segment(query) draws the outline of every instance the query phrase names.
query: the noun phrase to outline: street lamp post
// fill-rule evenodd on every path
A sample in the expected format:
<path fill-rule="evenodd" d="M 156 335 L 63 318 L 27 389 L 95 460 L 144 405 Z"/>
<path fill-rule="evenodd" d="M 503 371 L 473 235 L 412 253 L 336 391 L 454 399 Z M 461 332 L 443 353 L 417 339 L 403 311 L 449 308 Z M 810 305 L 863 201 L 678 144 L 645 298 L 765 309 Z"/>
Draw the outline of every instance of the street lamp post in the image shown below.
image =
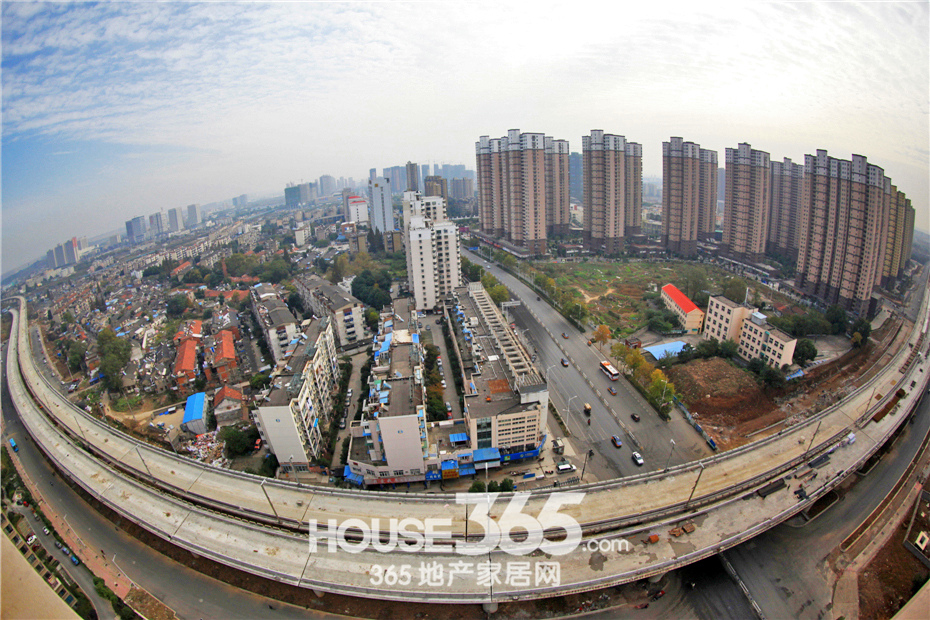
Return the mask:
<path fill-rule="evenodd" d="M 675 443 L 674 439 L 670 439 L 670 442 L 671 446 L 670 451 L 664 471 L 668 471 L 670 463 L 671 458 L 674 451 Z"/>
<path fill-rule="evenodd" d="M 573 399 L 578 398 L 578 395 L 574 395 L 569 398 L 567 405 L 567 411 L 570 415 L 571 410 L 570 409 L 570 404 Z"/>
<path fill-rule="evenodd" d="M 593 449 L 589 449 L 586 454 L 582 472 L 582 473 L 580 478 L 583 483 L 583 479 L 586 468 L 586 466 L 588 458 L 593 456 L 594 455 L 594 451 Z"/>
<path fill-rule="evenodd" d="M 685 507 L 686 511 L 693 497 L 701 477 L 705 468 L 704 463 L 699 463 L 701 469 L 700 470 L 694 485 L 689 496 L 688 500 L 686 502 Z"/>

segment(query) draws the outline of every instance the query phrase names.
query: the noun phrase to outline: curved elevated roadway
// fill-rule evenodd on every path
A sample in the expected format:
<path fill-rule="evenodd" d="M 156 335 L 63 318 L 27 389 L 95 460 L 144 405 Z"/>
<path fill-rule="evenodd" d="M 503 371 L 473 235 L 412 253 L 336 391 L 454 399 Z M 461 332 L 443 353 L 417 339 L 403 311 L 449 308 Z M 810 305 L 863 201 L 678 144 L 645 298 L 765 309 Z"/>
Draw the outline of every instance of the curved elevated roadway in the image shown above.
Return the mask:
<path fill-rule="evenodd" d="M 927 307 L 924 299 L 919 326 L 911 335 L 911 342 L 880 375 L 838 407 L 774 437 L 701 461 L 627 479 L 574 488 L 586 493 L 582 503 L 559 510 L 582 525 L 587 541 L 601 542 L 600 551 L 583 544 L 566 555 L 548 557 L 539 553 L 517 558 L 496 549 L 477 558 L 455 554 L 449 546 L 466 534 L 465 508 L 450 495 L 383 493 L 333 490 L 271 480 L 207 466 L 144 444 L 112 429 L 72 405 L 37 374 L 30 351 L 26 325 L 16 310 L 7 369 L 11 395 L 32 436 L 58 467 L 111 508 L 174 544 L 240 569 L 294 585 L 373 598 L 473 603 L 544 597 L 599 588 L 665 572 L 737 544 L 799 512 L 865 461 L 903 420 L 924 389 L 908 392 L 897 412 L 874 424 L 868 414 L 900 386 L 918 377 L 925 387 L 927 374 L 914 349 L 926 350 Z M 439 553 L 329 552 L 323 539 L 314 553 L 301 533 L 309 520 L 365 523 L 385 532 L 389 518 L 448 518 Z M 810 474 L 806 462 L 832 448 L 831 458 L 804 487 L 810 500 L 800 501 L 787 489 L 762 497 L 751 492 L 777 479 L 785 479 L 790 491 L 802 483 L 788 474 Z M 534 569 L 546 562 L 559 562 L 558 582 L 536 583 Z M 531 564 L 529 583 L 504 575 L 511 561 Z M 497 579 L 481 578 L 473 565 L 489 559 L 503 567 Z M 532 493 L 522 513 L 537 516 L 551 493 Z M 690 535 L 671 536 L 668 530 L 687 519 L 697 527 Z M 837 443 L 853 429 L 858 436 L 854 445 L 837 448 Z M 388 568 L 400 572 L 400 582 L 378 581 Z M 490 519 L 499 520 L 507 497 L 493 505 Z M 483 536 L 481 523 L 470 523 L 469 540 Z M 659 539 L 654 545 L 641 543 L 652 534 Z M 872 408 L 868 403 L 877 392 L 883 396 Z M 423 562 L 433 567 L 433 572 L 419 573 Z M 443 587 L 436 586 L 438 572 L 443 571 Z M 39 411 L 38 402 L 58 427 Z M 409 566 L 409 579 L 403 576 L 402 567 Z"/>

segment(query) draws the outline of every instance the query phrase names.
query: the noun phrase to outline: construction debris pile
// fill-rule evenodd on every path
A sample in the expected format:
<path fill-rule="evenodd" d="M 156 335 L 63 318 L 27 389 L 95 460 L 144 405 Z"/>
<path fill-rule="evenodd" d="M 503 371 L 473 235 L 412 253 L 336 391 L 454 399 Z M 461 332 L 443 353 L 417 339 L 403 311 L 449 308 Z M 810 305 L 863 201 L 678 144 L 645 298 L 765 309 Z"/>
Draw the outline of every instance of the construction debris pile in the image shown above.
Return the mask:
<path fill-rule="evenodd" d="M 195 459 L 210 465 L 226 468 L 230 465 L 225 456 L 225 442 L 219 439 L 217 431 L 213 431 L 199 435 L 186 449 L 191 455 Z"/>

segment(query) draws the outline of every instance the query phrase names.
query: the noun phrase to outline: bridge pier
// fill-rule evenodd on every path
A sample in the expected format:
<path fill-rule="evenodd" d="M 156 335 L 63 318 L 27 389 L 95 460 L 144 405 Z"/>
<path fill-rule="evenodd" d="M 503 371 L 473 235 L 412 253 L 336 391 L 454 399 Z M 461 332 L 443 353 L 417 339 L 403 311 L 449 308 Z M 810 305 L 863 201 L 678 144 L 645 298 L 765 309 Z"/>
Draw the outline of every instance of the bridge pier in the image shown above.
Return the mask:
<path fill-rule="evenodd" d="M 482 604 L 483 609 L 486 613 L 491 614 L 496 613 L 498 609 L 498 602 L 487 602 Z"/>
<path fill-rule="evenodd" d="M 311 591 L 315 594 L 317 598 L 323 598 L 325 592 L 318 590 L 314 589 Z"/>
<path fill-rule="evenodd" d="M 660 574 L 647 578 L 650 583 L 657 583 L 663 579 L 668 573 L 664 573 Z"/>

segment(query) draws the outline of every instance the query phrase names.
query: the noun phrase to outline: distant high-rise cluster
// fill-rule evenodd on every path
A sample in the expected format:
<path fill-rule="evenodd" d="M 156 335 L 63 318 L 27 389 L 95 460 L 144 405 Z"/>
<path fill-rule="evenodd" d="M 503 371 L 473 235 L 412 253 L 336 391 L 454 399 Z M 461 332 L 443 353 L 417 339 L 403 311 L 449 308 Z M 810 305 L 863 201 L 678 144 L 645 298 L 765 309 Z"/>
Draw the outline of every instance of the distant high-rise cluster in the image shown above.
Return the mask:
<path fill-rule="evenodd" d="M 479 208 L 479 226 L 486 235 L 506 240 L 532 254 L 544 254 L 547 250 L 547 237 L 552 234 L 563 234 L 568 231 L 569 217 L 569 146 L 567 141 L 552 139 L 541 133 L 522 133 L 517 129 L 509 131 L 507 136 L 497 139 L 482 136 L 476 144 Z"/>
<path fill-rule="evenodd" d="M 854 155 L 850 161 L 829 157 L 825 150 L 806 156 L 802 166 L 786 158 L 781 162 L 771 162 L 769 154 L 744 143 L 726 150 L 723 232 L 720 255 L 750 266 L 768 256 L 796 264 L 795 288 L 829 305 L 837 304 L 856 315 L 867 315 L 874 286 L 890 287 L 900 278 L 911 254 L 915 211 L 904 194 L 898 191 L 880 167 L 869 164 L 864 156 Z M 717 187 L 716 153 L 676 137 L 663 144 L 663 245 L 668 252 L 688 257 L 696 255 L 698 243 L 712 238 Z"/>
<path fill-rule="evenodd" d="M 368 184 L 369 202 L 369 220 L 372 227 L 377 233 L 383 233 L 395 230 L 392 196 L 392 184 L 389 178 L 377 177 L 370 180 Z"/>
<path fill-rule="evenodd" d="M 583 163 L 583 186 L 584 208 L 583 239 L 586 250 L 611 254 L 622 252 L 624 248 L 624 237 L 641 235 L 642 205 L 642 146 L 633 142 L 627 142 L 624 136 L 606 134 L 600 130 L 592 130 L 591 135 L 582 137 Z"/>
<path fill-rule="evenodd" d="M 88 250 L 88 245 L 86 237 L 73 237 L 47 251 L 46 261 L 49 268 L 60 268 L 76 264 Z"/>

